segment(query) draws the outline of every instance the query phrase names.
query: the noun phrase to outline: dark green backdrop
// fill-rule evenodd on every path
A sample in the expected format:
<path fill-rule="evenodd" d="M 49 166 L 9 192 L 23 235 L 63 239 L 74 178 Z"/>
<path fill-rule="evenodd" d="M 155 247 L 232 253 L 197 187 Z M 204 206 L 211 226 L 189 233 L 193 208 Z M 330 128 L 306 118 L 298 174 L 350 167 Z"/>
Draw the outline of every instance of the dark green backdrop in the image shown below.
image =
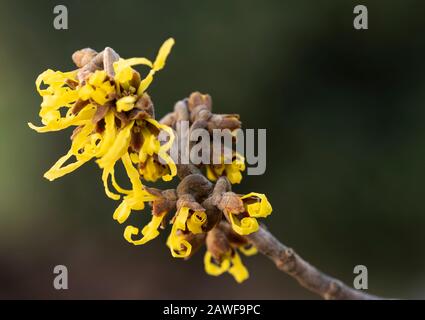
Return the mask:
<path fill-rule="evenodd" d="M 10 1 L 0 0 L 0 169 L 0 298 L 315 298 L 261 256 L 245 259 L 252 277 L 245 283 L 238 286 L 228 274 L 216 279 L 203 273 L 202 253 L 187 262 L 173 259 L 165 245 L 166 232 L 148 245 L 134 248 L 122 239 L 123 227 L 111 219 L 116 204 L 104 195 L 98 168 L 93 163 L 51 184 L 41 176 L 69 148 L 69 131 L 40 135 L 27 128 L 27 121 L 37 122 L 41 98 L 35 93 L 35 77 L 45 69 L 69 70 L 73 68 L 70 56 L 74 50 L 89 46 L 99 50 L 110 45 L 124 57 L 143 56 L 153 58 L 161 43 L 169 36 L 176 38 L 176 44 L 165 68 L 156 78 L 150 89 L 158 114 L 162 115 L 172 108 L 174 102 L 196 90 L 211 93 L 217 112 L 240 113 L 246 128 L 267 128 L 267 170 L 264 175 L 247 177 L 236 190 L 242 193 L 257 191 L 266 193 L 275 208 L 266 225 L 281 239 L 318 267 L 352 284 L 354 266 L 360 264 L 368 266 L 370 291 L 376 294 L 404 298 L 423 298 L 425 294 L 424 212 L 425 160 L 425 6 L 423 1 L 360 1 L 369 8 L 369 31 L 355 31 L 352 25 L 354 1 Z M 52 289 L 53 266 L 64 263 L 69 269 L 69 290 L 61 293 Z M 53 6 L 65 3 L 69 10 L 69 30 L 59 32 L 53 28 Z"/>

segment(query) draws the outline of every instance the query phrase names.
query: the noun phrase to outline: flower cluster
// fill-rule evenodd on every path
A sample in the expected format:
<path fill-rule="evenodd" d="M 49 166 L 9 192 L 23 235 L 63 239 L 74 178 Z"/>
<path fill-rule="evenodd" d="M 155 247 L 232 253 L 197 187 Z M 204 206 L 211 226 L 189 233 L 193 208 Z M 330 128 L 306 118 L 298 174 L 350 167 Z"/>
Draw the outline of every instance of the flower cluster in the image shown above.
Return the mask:
<path fill-rule="evenodd" d="M 206 242 L 207 249 L 204 260 L 206 272 L 212 276 L 228 272 L 240 283 L 248 277 L 248 272 L 243 265 L 238 252 L 251 256 L 256 250 L 245 237 L 259 229 L 258 218 L 265 218 L 273 211 L 265 195 L 253 192 L 245 195 L 239 195 L 231 192 L 231 185 L 240 183 L 245 166 L 245 159 L 232 147 L 230 161 L 225 159 L 223 150 L 217 155 L 211 149 L 211 157 L 216 156 L 223 162 L 219 164 L 182 165 L 170 156 L 170 150 L 176 137 L 180 136 L 179 123 L 187 120 L 190 124 L 190 130 L 198 128 L 226 130 L 235 143 L 237 130 L 242 126 L 237 114 L 213 114 L 211 96 L 195 92 L 188 98 L 177 103 L 174 110 L 159 121 L 155 120 L 155 114 L 152 100 L 146 91 L 151 83 L 156 72 L 162 69 L 175 42 L 169 38 L 162 46 L 153 62 L 145 58 L 122 59 L 113 49 L 105 48 L 100 54 L 91 49 L 78 50 L 72 57 L 78 69 L 68 72 L 47 70 L 36 79 L 36 88 L 43 99 L 40 112 L 42 126 L 28 125 L 38 132 L 49 132 L 74 127 L 71 146 L 67 154 L 61 157 L 43 176 L 52 181 L 73 171 L 93 158 L 102 171 L 102 179 L 106 195 L 115 200 L 123 199 L 113 214 L 113 218 L 123 224 L 134 210 L 143 210 L 147 202 L 152 206 L 152 217 L 149 223 L 141 228 L 129 224 L 124 231 L 124 239 L 135 245 L 142 245 L 157 237 L 168 221 L 172 226 L 167 243 L 173 258 L 189 258 Z M 145 182 L 154 182 L 159 179 L 170 181 L 178 174 L 182 180 L 176 189 L 161 190 L 146 186 Z M 118 184 L 115 178 L 115 166 L 120 160 L 123 165 L 131 184 L 131 189 L 125 189 Z M 134 67 L 141 64 L 149 69 L 144 78 Z M 159 139 L 160 133 L 166 133 L 167 139 Z"/>
<path fill-rule="evenodd" d="M 174 43 L 174 39 L 169 39 L 161 47 L 157 57 L 153 63 L 145 58 L 122 59 L 109 48 L 98 54 L 89 49 L 82 50 L 73 55 L 79 69 L 68 72 L 48 70 L 42 73 L 36 80 L 36 87 L 43 100 L 39 114 L 43 125 L 39 127 L 29 123 L 30 127 L 38 132 L 58 131 L 73 126 L 72 142 L 70 150 L 47 171 L 44 176 L 51 181 L 73 171 L 93 158 L 103 171 L 102 178 L 107 196 L 118 201 L 123 194 L 124 199 L 112 216 L 120 223 L 124 222 L 132 210 L 142 210 L 146 201 L 152 201 L 155 197 L 146 190 L 141 182 L 140 177 L 148 181 L 155 181 L 160 178 L 168 182 L 176 173 L 176 165 L 167 153 L 173 142 L 174 134 L 168 126 L 161 124 L 154 119 L 153 104 L 146 90 L 153 79 L 155 73 L 163 68 L 167 57 Z M 132 190 L 126 190 L 119 186 L 115 178 L 115 164 L 121 159 L 132 185 Z M 151 70 L 143 80 L 139 73 L 131 67 L 139 64 L 146 65 Z M 162 129 L 169 134 L 168 142 L 161 145 L 157 137 Z M 100 66 L 89 62 L 83 63 L 88 54 L 93 60 L 100 56 Z M 109 185 L 110 181 L 116 191 L 111 191 Z M 168 165 L 161 164 L 160 158 Z"/>

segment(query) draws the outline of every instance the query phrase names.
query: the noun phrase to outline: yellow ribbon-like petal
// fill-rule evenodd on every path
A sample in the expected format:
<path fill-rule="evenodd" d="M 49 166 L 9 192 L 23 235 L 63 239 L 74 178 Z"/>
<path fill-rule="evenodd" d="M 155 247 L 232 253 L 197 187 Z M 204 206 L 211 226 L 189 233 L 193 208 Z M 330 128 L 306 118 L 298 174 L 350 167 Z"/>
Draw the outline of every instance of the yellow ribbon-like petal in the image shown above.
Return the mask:
<path fill-rule="evenodd" d="M 96 155 L 97 157 L 101 157 L 106 154 L 106 153 L 114 143 L 116 137 L 117 131 L 115 124 L 115 118 L 113 110 L 109 110 L 104 118 L 105 122 L 105 128 L 104 132 L 102 136 L 102 142 L 97 154 Z"/>
<path fill-rule="evenodd" d="M 204 264 L 206 273 L 213 276 L 218 276 L 222 274 L 226 271 L 231 274 L 238 283 L 245 281 L 249 276 L 248 270 L 246 268 L 243 264 L 239 255 L 235 250 L 231 250 L 231 251 L 224 255 L 221 262 L 218 264 L 213 262 L 212 254 L 208 250 L 205 254 L 204 259 Z"/>
<path fill-rule="evenodd" d="M 234 255 L 231 259 L 232 265 L 229 269 L 228 271 L 235 279 L 238 283 L 240 283 L 248 279 L 249 275 L 248 271 L 244 265 L 243 264 L 238 253 L 234 251 Z"/>
<path fill-rule="evenodd" d="M 217 177 L 214 170 L 210 165 L 206 165 L 206 173 L 207 177 L 210 181 L 214 181 L 213 182 L 217 180 Z"/>
<path fill-rule="evenodd" d="M 91 120 L 96 111 L 96 107 L 90 103 L 82 109 L 76 116 L 70 112 L 63 118 L 60 117 L 60 113 L 56 111 L 50 112 L 44 116 L 44 120 L 49 120 L 44 122 L 45 126 L 41 127 L 36 126 L 31 123 L 28 123 L 29 127 L 34 130 L 40 133 L 62 130 L 71 126 L 77 126 L 85 124 L 87 121 Z"/>
<path fill-rule="evenodd" d="M 188 216 L 189 212 L 189 208 L 183 206 L 177 213 L 173 225 L 172 229 L 167 241 L 167 245 L 170 249 L 172 256 L 178 258 L 184 258 L 190 255 L 192 247 L 188 241 L 184 239 L 184 235 L 178 232 L 186 230 L 186 223 Z"/>
<path fill-rule="evenodd" d="M 154 62 L 151 70 L 148 74 L 141 82 L 137 91 L 137 94 L 140 96 L 144 93 L 149 86 L 153 80 L 153 77 L 156 72 L 162 69 L 165 65 L 166 60 L 175 42 L 173 38 L 170 38 L 164 42 L 160 49 Z"/>
<path fill-rule="evenodd" d="M 237 249 L 242 252 L 245 256 L 250 256 L 254 255 L 258 253 L 257 248 L 253 245 L 250 245 L 246 246 L 242 246 Z"/>
<path fill-rule="evenodd" d="M 175 42 L 173 38 L 168 38 L 163 44 L 159 50 L 157 56 L 153 65 L 153 70 L 157 71 L 161 70 L 165 65 L 166 60 Z"/>
<path fill-rule="evenodd" d="M 231 164 L 226 164 L 225 167 L 226 175 L 231 183 L 234 184 L 238 184 L 241 182 L 242 178 L 242 173 L 245 169 L 245 158 L 241 155 L 238 153 L 236 153 L 236 157 L 235 158 L 232 162 Z"/>
<path fill-rule="evenodd" d="M 127 111 L 133 109 L 135 103 L 137 98 L 134 96 L 127 96 L 120 98 L 116 103 L 116 107 L 118 112 Z"/>
<path fill-rule="evenodd" d="M 114 219 L 121 223 L 125 222 L 129 216 L 132 210 L 144 210 L 144 203 L 155 200 L 156 196 L 153 195 L 144 189 L 139 177 L 137 170 L 133 165 L 128 152 L 121 158 L 132 185 L 132 189 L 115 211 L 113 215 Z"/>
<path fill-rule="evenodd" d="M 190 231 L 194 234 L 199 234 L 203 232 L 202 227 L 206 222 L 207 220 L 207 216 L 205 212 L 201 211 L 197 211 L 193 212 L 189 219 L 187 221 L 187 226 L 189 230 Z"/>
<path fill-rule="evenodd" d="M 163 175 L 162 178 L 165 181 L 170 181 L 173 177 L 177 175 L 177 167 L 171 156 L 167 153 L 171 148 L 174 142 L 175 138 L 174 132 L 173 132 L 172 128 L 166 125 L 161 124 L 154 119 L 145 119 L 159 129 L 165 131 L 169 137 L 168 141 L 164 144 L 159 146 L 157 153 L 160 158 L 166 163 L 170 170 L 170 174 Z"/>
<path fill-rule="evenodd" d="M 212 261 L 212 256 L 210 252 L 206 251 L 204 258 L 204 262 L 205 272 L 210 275 L 214 276 L 218 276 L 229 270 L 230 265 L 230 259 L 226 258 L 226 257 L 222 260 L 220 264 L 217 264 Z"/>
<path fill-rule="evenodd" d="M 242 200 L 252 198 L 257 199 L 259 200 L 253 203 L 249 203 L 245 205 L 247 210 L 247 211 L 251 217 L 262 217 L 262 218 L 266 217 L 271 214 L 272 210 L 272 207 L 267 198 L 265 194 L 255 193 L 256 192 L 252 192 L 248 194 L 241 197 Z"/>
<path fill-rule="evenodd" d="M 129 59 L 119 59 L 118 61 L 114 62 L 113 66 L 115 73 L 115 75 L 114 80 L 120 83 L 124 84 L 131 80 L 133 77 L 133 69 L 130 67 L 137 65 L 145 65 L 151 68 L 153 67 L 152 62 L 149 60 L 145 58 L 131 58 Z"/>
<path fill-rule="evenodd" d="M 112 166 L 126 153 L 129 146 L 130 138 L 130 133 L 134 123 L 134 121 L 132 121 L 118 132 L 115 140 L 109 149 L 101 159 L 97 160 L 98 165 L 99 164 L 100 168 L 104 168 Z"/>
<path fill-rule="evenodd" d="M 234 214 L 230 213 L 228 215 L 233 229 L 235 232 L 241 235 L 248 235 L 254 232 L 258 231 L 259 227 L 258 223 L 256 219 L 257 218 L 249 217 L 245 217 L 240 220 L 239 220 Z"/>
<path fill-rule="evenodd" d="M 141 81 L 137 91 L 138 96 L 140 96 L 145 92 L 152 82 L 153 80 L 153 75 L 155 74 L 155 70 L 152 69 L 146 77 L 142 80 Z"/>
<path fill-rule="evenodd" d="M 94 156 L 93 151 L 90 155 L 90 149 L 84 147 L 88 144 L 91 144 L 91 139 L 90 141 L 89 136 L 92 131 L 94 127 L 91 123 L 87 123 L 82 129 L 75 137 L 70 149 L 67 154 L 60 158 L 44 175 L 44 177 L 51 181 L 63 176 L 73 171 L 89 160 Z M 72 156 L 76 156 L 77 160 L 76 162 L 63 166 Z M 77 154 L 82 149 L 85 151 L 81 154 Z"/>
<path fill-rule="evenodd" d="M 137 235 L 139 233 L 139 229 L 135 227 L 131 226 L 127 226 L 124 232 L 124 238 L 129 242 L 135 245 L 142 245 L 155 238 L 159 235 L 158 229 L 166 213 L 165 212 L 159 216 L 153 215 L 151 221 L 142 229 L 142 233 L 143 237 L 138 240 L 133 240 L 133 235 Z"/>

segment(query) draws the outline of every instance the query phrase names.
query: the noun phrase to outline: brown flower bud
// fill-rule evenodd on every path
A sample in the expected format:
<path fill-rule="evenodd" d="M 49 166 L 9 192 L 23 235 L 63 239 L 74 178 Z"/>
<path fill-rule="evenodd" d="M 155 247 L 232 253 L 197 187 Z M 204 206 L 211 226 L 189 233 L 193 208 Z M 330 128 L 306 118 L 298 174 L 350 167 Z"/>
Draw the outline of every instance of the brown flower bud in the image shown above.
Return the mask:
<path fill-rule="evenodd" d="M 223 257 L 223 256 L 227 254 L 231 248 L 228 240 L 225 233 L 219 228 L 216 227 L 207 233 L 206 242 L 207 249 L 211 254 L 213 257 L 217 262 L 221 262 Z"/>
<path fill-rule="evenodd" d="M 186 233 L 188 234 L 184 234 L 184 239 L 189 242 L 191 246 L 192 246 L 190 255 L 186 257 L 185 256 L 185 260 L 189 259 L 191 257 L 204 245 L 207 234 L 205 233 L 194 234 L 192 233 Z"/>
<path fill-rule="evenodd" d="M 103 67 L 106 73 L 110 78 L 111 79 L 113 79 L 115 75 L 115 72 L 113 67 L 113 63 L 119 60 L 119 55 L 111 48 L 110 47 L 106 47 L 103 52 Z"/>
<path fill-rule="evenodd" d="M 214 228 L 222 219 L 222 215 L 223 215 L 222 211 L 217 208 L 214 202 L 214 199 L 215 198 L 211 197 L 202 202 L 202 206 L 205 208 L 205 212 L 207 216 L 207 221 L 204 230 L 207 232 Z"/>
<path fill-rule="evenodd" d="M 199 121 L 206 122 L 212 117 L 212 114 L 210 110 L 204 105 L 200 105 L 193 108 L 190 113 L 190 121 L 194 123 Z"/>
<path fill-rule="evenodd" d="M 154 118 L 154 107 L 152 101 L 150 97 L 147 93 L 144 93 L 142 97 L 138 98 L 138 99 L 135 104 L 133 109 L 130 111 L 129 115 L 129 119 L 132 120 L 138 120 L 146 118 Z"/>
<path fill-rule="evenodd" d="M 219 209 L 220 209 L 226 213 L 227 212 L 231 212 L 235 214 L 242 213 L 246 210 L 245 209 L 243 203 L 243 202 L 238 195 L 232 192 L 227 192 L 222 195 L 220 202 L 218 204 Z"/>
<path fill-rule="evenodd" d="M 212 183 L 204 176 L 200 174 L 191 174 L 182 179 L 177 188 L 177 193 L 180 198 L 180 195 L 188 194 L 192 194 L 196 199 L 202 201 L 210 192 L 212 188 Z"/>
<path fill-rule="evenodd" d="M 169 189 L 161 191 L 161 190 L 154 188 L 150 188 L 146 187 L 146 190 L 153 195 L 157 196 L 157 199 L 153 200 L 151 206 L 152 204 L 152 214 L 158 216 L 163 213 L 165 212 L 169 212 L 177 210 L 176 209 L 176 205 L 177 197 L 176 193 L 174 189 Z"/>
<path fill-rule="evenodd" d="M 202 94 L 199 92 L 194 92 L 189 96 L 188 103 L 188 107 L 191 112 L 195 107 L 202 105 L 205 105 L 211 112 L 212 106 L 212 100 L 210 95 L 208 94 Z"/>
<path fill-rule="evenodd" d="M 213 129 L 228 129 L 231 131 L 241 128 L 241 122 L 239 119 L 239 115 L 237 114 L 213 114 L 211 118 L 209 119 L 208 124 L 208 129 L 211 133 Z"/>
<path fill-rule="evenodd" d="M 177 206 L 177 210 L 179 210 L 184 207 L 186 207 L 193 211 L 205 211 L 205 208 L 200 205 L 191 194 L 182 194 L 184 195 L 179 195 L 178 198 L 176 206 Z"/>
<path fill-rule="evenodd" d="M 73 61 L 78 68 L 81 68 L 87 64 L 97 55 L 96 51 L 90 48 L 84 48 L 73 53 L 72 58 Z"/>
<path fill-rule="evenodd" d="M 230 224 L 226 221 L 221 221 L 219 225 L 216 227 L 218 228 L 224 233 L 229 243 L 233 248 L 237 248 L 248 244 L 248 240 L 244 237 L 236 233 L 232 228 Z"/>
<path fill-rule="evenodd" d="M 93 73 L 97 70 L 102 70 L 103 68 L 103 56 L 104 58 L 103 51 L 100 53 L 98 53 L 92 57 L 92 59 L 81 67 L 77 74 L 78 82 L 79 80 L 80 84 L 85 84 L 87 78 Z"/>

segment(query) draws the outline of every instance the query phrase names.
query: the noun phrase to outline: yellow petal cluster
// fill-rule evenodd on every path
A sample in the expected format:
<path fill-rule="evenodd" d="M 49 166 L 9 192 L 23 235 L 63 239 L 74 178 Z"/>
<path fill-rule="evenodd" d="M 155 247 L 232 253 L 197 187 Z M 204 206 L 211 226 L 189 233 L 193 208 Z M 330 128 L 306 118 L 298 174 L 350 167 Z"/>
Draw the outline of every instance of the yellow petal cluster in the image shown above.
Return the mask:
<path fill-rule="evenodd" d="M 252 192 L 239 198 L 244 202 L 245 212 L 241 214 L 236 214 L 228 211 L 228 216 L 232 226 L 233 230 L 237 233 L 241 235 L 248 235 L 259 230 L 259 226 L 257 218 L 264 218 L 271 214 L 272 208 L 266 196 L 263 194 Z"/>
<path fill-rule="evenodd" d="M 172 229 L 169 236 L 167 241 L 167 245 L 170 249 L 172 256 L 178 258 L 184 258 L 190 256 L 192 248 L 191 244 L 185 239 L 185 235 L 189 232 L 196 234 L 203 232 L 202 227 L 207 221 L 206 217 L 206 213 L 202 211 L 193 211 L 187 207 L 182 207 L 176 214 L 173 223 Z"/>
<path fill-rule="evenodd" d="M 177 174 L 177 167 L 169 153 L 175 138 L 173 130 L 166 125 L 160 123 L 154 119 L 152 110 L 144 103 L 151 100 L 146 92 L 152 82 L 156 73 L 163 69 L 175 41 L 171 38 L 164 42 L 153 61 L 143 57 L 125 59 L 119 58 L 108 71 L 98 70 L 85 75 L 83 81 L 78 70 L 66 72 L 47 70 L 36 78 L 36 87 L 42 101 L 39 113 L 42 125 L 38 126 L 28 123 L 29 127 L 40 133 L 63 130 L 74 126 L 70 148 L 43 176 L 51 181 L 72 172 L 87 162 L 93 159 L 102 171 L 101 177 L 106 195 L 113 200 L 122 200 L 113 213 L 113 219 L 122 224 L 127 222 L 132 212 L 143 210 L 146 203 L 155 201 L 159 197 L 149 192 L 141 180 L 153 182 L 158 180 L 169 181 Z M 205 211 L 196 211 L 184 206 L 179 208 L 171 221 L 172 227 L 166 243 L 175 258 L 188 258 L 192 253 L 191 236 L 206 233 L 207 215 Z M 272 208 L 265 195 L 253 192 L 240 197 L 244 207 L 244 212 L 226 212 L 233 230 L 240 235 L 247 235 L 259 229 L 257 218 L 265 218 L 272 212 Z M 232 244 L 228 252 L 217 262 L 208 250 L 204 258 L 205 269 L 208 274 L 216 276 L 227 272 L 233 276 L 237 282 L 243 282 L 250 275 L 241 260 L 239 252 L 248 256 L 256 253 L 257 248 Z M 142 245 L 158 237 L 160 228 L 164 227 L 168 211 L 158 213 L 154 211 L 149 222 L 141 228 L 131 225 L 126 225 L 123 236 L 125 240 L 134 245 Z M 240 154 L 234 152 L 232 162 L 205 166 L 208 179 L 214 181 L 225 175 L 232 184 L 240 184 L 245 166 L 245 158 Z M 116 163 L 122 163 L 131 186 L 127 189 L 120 186 L 115 177 Z M 133 68 L 141 65 L 148 69 L 144 77 Z M 160 139 L 163 132 L 168 139 Z"/>
<path fill-rule="evenodd" d="M 174 135 L 172 129 L 169 127 L 160 123 L 153 119 L 144 120 L 152 126 L 145 126 L 140 129 L 143 140 L 143 144 L 141 147 L 139 154 L 132 157 L 133 162 L 139 165 L 140 174 L 144 180 L 154 182 L 161 178 L 165 181 L 170 181 L 177 173 L 177 168 L 174 162 L 167 152 L 171 147 L 174 141 Z M 161 145 L 158 139 L 158 135 L 154 131 L 162 130 L 167 133 L 170 138 L 165 144 Z"/>
<path fill-rule="evenodd" d="M 74 126 L 70 150 L 63 156 L 43 175 L 51 181 L 70 173 L 93 158 L 102 170 L 102 179 L 106 195 L 115 200 L 123 198 L 112 217 L 120 223 L 124 223 L 133 210 L 142 210 L 146 202 L 153 201 L 156 197 L 149 193 L 140 180 L 140 176 L 149 181 L 154 181 L 160 178 L 169 182 L 176 174 L 176 165 L 168 154 L 174 139 L 173 131 L 168 126 L 160 124 L 153 118 L 131 118 L 130 111 L 136 107 L 136 102 L 143 97 L 156 72 L 162 69 L 174 43 L 174 39 L 168 39 L 161 47 L 154 62 L 141 58 L 120 59 L 113 64 L 115 76 L 110 78 L 104 70 L 96 70 L 80 83 L 78 79 L 78 70 L 67 72 L 48 70 L 39 75 L 36 81 L 37 90 L 43 100 L 39 114 L 43 126 L 28 125 L 39 133 L 62 130 Z M 157 229 L 164 216 L 154 216 L 151 222 L 142 231 L 143 238 L 134 242 L 131 236 L 137 233 L 135 228 L 130 226 L 126 229 L 125 238 L 132 243 L 139 244 L 147 242 L 157 236 Z M 115 178 L 115 167 L 118 161 L 123 163 L 132 188 L 128 190 L 119 186 Z M 143 79 L 132 67 L 137 65 L 145 65 L 151 69 Z M 140 150 L 132 150 L 132 139 L 144 141 Z M 169 138 L 166 143 L 161 144 L 158 137 L 161 131 L 165 131 Z"/>
<path fill-rule="evenodd" d="M 209 251 L 206 251 L 204 258 L 204 265 L 206 273 L 213 276 L 218 276 L 226 272 L 232 275 L 239 284 L 249 278 L 249 272 L 243 264 L 239 254 L 236 249 L 232 249 L 222 257 L 221 261 L 217 262 Z M 255 247 L 246 248 L 242 246 L 238 248 L 241 252 L 248 256 L 248 255 L 252 255 L 257 252 Z"/>
<path fill-rule="evenodd" d="M 226 176 L 232 184 L 239 184 L 242 179 L 242 173 L 245 169 L 245 159 L 240 153 L 236 153 L 234 158 L 231 163 L 227 164 L 213 165 L 206 165 L 206 174 L 208 179 L 212 181 L 216 181 L 220 176 Z"/>

